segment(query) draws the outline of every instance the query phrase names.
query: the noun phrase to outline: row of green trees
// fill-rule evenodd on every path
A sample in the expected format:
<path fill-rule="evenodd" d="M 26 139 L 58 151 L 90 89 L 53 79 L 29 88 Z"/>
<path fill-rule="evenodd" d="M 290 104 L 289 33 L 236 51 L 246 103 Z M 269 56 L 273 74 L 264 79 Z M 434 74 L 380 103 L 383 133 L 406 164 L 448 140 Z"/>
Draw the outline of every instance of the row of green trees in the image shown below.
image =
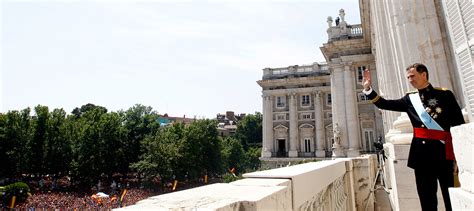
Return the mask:
<path fill-rule="evenodd" d="M 125 111 L 109 112 L 104 107 L 88 104 L 74 110 L 69 115 L 62 109 L 55 109 L 51 111 L 45 106 L 37 105 L 32 113 L 30 107 L 20 111 L 10 111 L 0 115 L 0 174 L 0 178 L 19 178 L 23 175 L 68 175 L 75 186 L 90 187 L 98 181 L 102 175 L 112 176 L 117 173 L 124 175 L 133 172 L 150 181 L 158 178 L 165 182 L 174 179 L 196 180 L 205 174 L 211 176 L 218 176 L 233 168 L 240 172 L 258 167 L 260 151 L 258 144 L 261 140 L 261 114 L 248 115 L 239 123 L 235 137 L 222 138 L 217 135 L 217 121 L 207 119 L 197 120 L 189 125 L 175 124 L 171 126 L 161 127 L 158 121 L 159 114 L 150 107 L 137 105 Z"/>

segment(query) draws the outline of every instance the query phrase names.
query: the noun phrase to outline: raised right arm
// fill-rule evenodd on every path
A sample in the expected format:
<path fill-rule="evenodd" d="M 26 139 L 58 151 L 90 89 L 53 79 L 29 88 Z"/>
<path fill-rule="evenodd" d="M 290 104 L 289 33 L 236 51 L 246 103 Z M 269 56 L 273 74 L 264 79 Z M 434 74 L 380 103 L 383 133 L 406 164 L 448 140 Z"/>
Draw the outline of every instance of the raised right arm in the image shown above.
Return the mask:
<path fill-rule="evenodd" d="M 400 99 L 394 100 L 387 100 L 378 95 L 371 87 L 371 78 L 370 73 L 368 69 L 364 70 L 364 75 L 362 84 L 364 88 L 363 92 L 374 105 L 381 109 L 388 110 L 403 112 L 406 112 L 408 107 L 407 96 L 404 97 Z"/>

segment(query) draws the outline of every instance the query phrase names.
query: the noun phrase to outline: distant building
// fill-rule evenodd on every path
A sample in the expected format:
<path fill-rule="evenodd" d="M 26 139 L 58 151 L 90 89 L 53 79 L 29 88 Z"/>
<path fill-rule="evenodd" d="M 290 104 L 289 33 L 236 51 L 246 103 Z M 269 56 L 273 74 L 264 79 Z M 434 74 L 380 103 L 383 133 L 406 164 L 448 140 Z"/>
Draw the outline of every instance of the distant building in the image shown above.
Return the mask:
<path fill-rule="evenodd" d="M 188 125 L 196 121 L 196 118 L 186 118 L 185 114 L 183 117 L 172 117 L 167 115 L 169 114 L 165 113 L 164 115 L 158 117 L 157 121 L 160 123 L 160 126 L 164 126 L 171 125 L 177 123 L 183 123 L 186 125 Z"/>
<path fill-rule="evenodd" d="M 236 131 L 238 121 L 242 120 L 245 116 L 245 114 L 243 113 L 236 116 L 233 111 L 228 111 L 224 114 L 220 114 L 220 113 L 216 115 L 216 119 L 218 122 L 217 131 L 218 129 L 218 135 L 222 137 L 226 137 L 234 135 Z"/>

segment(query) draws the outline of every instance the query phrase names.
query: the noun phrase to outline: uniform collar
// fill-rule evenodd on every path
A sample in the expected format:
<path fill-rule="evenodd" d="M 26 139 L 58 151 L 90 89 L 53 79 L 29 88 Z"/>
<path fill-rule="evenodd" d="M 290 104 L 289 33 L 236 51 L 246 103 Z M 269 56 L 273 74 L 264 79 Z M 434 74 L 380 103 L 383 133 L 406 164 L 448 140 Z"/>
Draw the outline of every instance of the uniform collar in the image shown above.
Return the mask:
<path fill-rule="evenodd" d="M 434 89 L 432 85 L 430 84 L 428 84 L 428 86 L 422 89 L 420 89 L 418 90 L 420 94 L 427 93 L 433 90 Z"/>

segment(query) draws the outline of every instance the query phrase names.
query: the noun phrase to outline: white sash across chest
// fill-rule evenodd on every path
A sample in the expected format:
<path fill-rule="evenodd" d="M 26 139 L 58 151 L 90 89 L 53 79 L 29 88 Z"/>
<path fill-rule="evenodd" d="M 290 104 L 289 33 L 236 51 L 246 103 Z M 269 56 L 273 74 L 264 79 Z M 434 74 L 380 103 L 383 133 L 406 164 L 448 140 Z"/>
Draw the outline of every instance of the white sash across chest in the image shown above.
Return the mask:
<path fill-rule="evenodd" d="M 422 103 L 420 98 L 419 93 L 411 93 L 413 94 L 409 94 L 409 97 L 413 106 L 414 106 L 416 112 L 425 126 L 429 129 L 436 130 L 444 131 L 444 129 L 427 113 Z M 440 141 L 443 142 L 444 144 L 444 141 Z"/>

